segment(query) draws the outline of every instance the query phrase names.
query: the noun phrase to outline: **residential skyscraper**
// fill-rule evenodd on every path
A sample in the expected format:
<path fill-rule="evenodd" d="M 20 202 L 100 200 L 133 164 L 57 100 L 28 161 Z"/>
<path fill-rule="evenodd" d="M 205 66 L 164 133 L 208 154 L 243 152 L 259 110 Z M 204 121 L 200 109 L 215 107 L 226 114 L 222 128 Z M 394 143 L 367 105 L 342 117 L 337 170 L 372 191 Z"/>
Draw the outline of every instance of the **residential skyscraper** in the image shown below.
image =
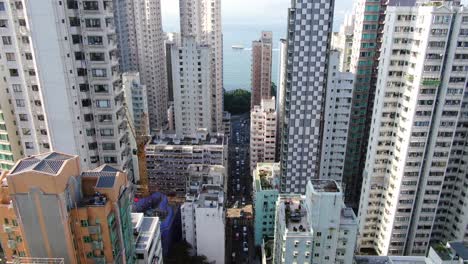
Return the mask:
<path fill-rule="evenodd" d="M 168 96 L 167 72 L 165 58 L 165 35 L 162 28 L 160 0 L 116 0 L 115 3 L 116 29 L 117 27 L 121 66 L 123 72 L 132 71 L 139 71 L 142 84 L 147 86 L 149 116 L 150 128 L 152 132 L 164 127 L 167 122 Z"/>
<path fill-rule="evenodd" d="M 53 150 L 76 154 L 81 158 L 81 163 L 84 168 L 94 168 L 105 162 L 124 170 L 130 170 L 132 166 L 128 132 L 124 106 L 124 96 L 119 71 L 118 53 L 112 1 L 61 1 L 45 3 L 41 1 L 2 1 L 3 7 L 0 11 L 0 34 L 1 40 L 0 49 L 5 52 L 7 73 L 6 79 L 12 102 L 24 154 L 28 156 Z"/>
<path fill-rule="evenodd" d="M 127 72 L 122 74 L 122 79 L 125 98 L 126 105 L 126 109 L 128 113 L 128 118 L 131 119 L 132 124 L 135 129 L 135 133 L 143 135 L 150 135 L 148 114 L 147 91 L 146 86 L 141 84 L 140 75 L 138 72 Z"/>
<path fill-rule="evenodd" d="M 285 74 L 286 84 L 283 101 L 284 112 L 281 137 L 282 144 L 281 151 L 281 178 L 282 191 L 300 193 L 304 193 L 308 179 L 319 178 L 321 146 L 323 132 L 324 110 L 326 92 L 328 57 L 333 20 L 334 0 L 298 0 L 292 2 L 288 17 L 287 48 L 287 65 Z"/>
<path fill-rule="evenodd" d="M 275 97 L 268 99 L 262 99 L 260 105 L 255 105 L 251 112 L 250 117 L 251 117 L 250 122 L 250 171 L 251 173 L 257 168 L 257 163 L 274 162 L 276 157 L 276 148 L 277 120 L 276 122 L 277 114 L 275 107 Z"/>
<path fill-rule="evenodd" d="M 350 71 L 352 51 L 353 45 L 354 23 L 354 14 L 347 14 L 344 19 L 344 22 L 340 26 L 339 32 L 334 32 L 333 34 L 332 41 L 331 45 L 332 49 L 336 49 L 340 52 L 339 65 L 339 71 L 344 72 L 348 72 Z"/>
<path fill-rule="evenodd" d="M 252 93 L 251 104 L 251 108 L 253 109 L 255 105 L 260 105 L 262 99 L 270 99 L 272 95 L 271 94 L 272 51 L 272 41 L 273 35 L 271 31 L 262 31 L 260 40 L 254 41 L 252 43 L 252 55 L 251 78 L 251 89 Z"/>
<path fill-rule="evenodd" d="M 466 92 L 468 66 L 466 53 L 468 29 L 468 11 L 449 2 L 440 3 L 422 3 L 416 6 L 388 5 L 386 13 L 384 36 L 382 45 L 374 110 L 367 156 L 359 212 L 360 226 L 359 251 L 381 255 L 425 255 L 431 242 L 467 239 L 466 198 L 465 192 L 468 181 L 464 175 L 466 155 L 462 149 L 466 149 L 467 119 L 468 114 Z"/>
<path fill-rule="evenodd" d="M 210 129 L 214 132 L 223 132 L 223 126 L 222 120 L 223 116 L 223 46 L 222 33 L 221 10 L 221 0 L 179 0 L 180 16 L 180 25 L 182 44 L 185 37 L 194 37 L 197 44 L 209 47 L 211 60 L 211 74 L 210 79 L 211 95 L 210 97 L 211 101 L 212 127 Z M 174 90 L 179 87 L 173 87 Z"/>
<path fill-rule="evenodd" d="M 358 209 L 362 179 L 362 175 L 364 167 L 370 128 L 372 118 L 373 104 L 376 87 L 380 50 L 387 0 L 356 0 L 354 8 L 354 30 L 353 34 L 350 67 L 349 71 L 355 74 L 354 88 L 353 93 L 349 134 L 347 140 L 347 146 L 343 179 L 345 186 L 345 202 L 355 209 Z"/>
<path fill-rule="evenodd" d="M 118 262 L 133 263 L 134 252 L 133 233 L 130 214 L 131 190 L 127 177 L 124 173 L 106 165 L 102 166 L 91 171 L 80 171 L 79 157 L 53 152 L 26 158 L 21 160 L 8 172 L 2 174 L 0 178 L 1 185 L 0 190 L 1 200 L 0 211 L 3 218 L 0 234 L 0 242 L 5 250 L 5 257 L 9 261 L 16 257 L 53 258 L 63 258 L 66 263 L 97 263 Z"/>
<path fill-rule="evenodd" d="M 193 137 L 199 128 L 205 128 L 211 130 L 214 126 L 212 117 L 215 108 L 211 107 L 212 99 L 211 85 L 212 79 L 211 77 L 212 73 L 211 48 L 196 41 L 196 37 L 183 37 L 181 42 L 175 42 L 171 47 L 172 68 L 173 76 L 174 116 L 176 134 L 181 137 Z"/>
<path fill-rule="evenodd" d="M 352 73 L 339 71 L 341 60 L 341 53 L 335 50 L 330 51 L 329 59 L 327 87 L 325 111 L 324 134 L 322 142 L 321 166 L 320 173 L 320 179 L 330 179 L 342 183 L 342 178 L 344 171 L 346 148 L 349 126 L 354 76 Z"/>

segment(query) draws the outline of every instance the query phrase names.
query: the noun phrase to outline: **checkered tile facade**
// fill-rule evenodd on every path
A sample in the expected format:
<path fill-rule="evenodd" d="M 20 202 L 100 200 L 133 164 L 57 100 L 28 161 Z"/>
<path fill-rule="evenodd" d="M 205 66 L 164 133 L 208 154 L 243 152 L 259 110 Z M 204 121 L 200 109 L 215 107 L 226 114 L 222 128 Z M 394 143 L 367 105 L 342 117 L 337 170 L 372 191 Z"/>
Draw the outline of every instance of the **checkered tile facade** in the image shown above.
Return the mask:
<path fill-rule="evenodd" d="M 327 68 L 329 47 L 333 18 L 334 0 L 294 0 L 289 11 L 288 26 L 288 52 L 286 76 L 287 82 L 285 97 L 285 116 L 283 122 L 281 162 L 282 160 L 282 192 L 305 193 L 307 179 L 318 178 L 319 174 L 320 153 L 323 125 L 323 112 L 327 79 Z"/>

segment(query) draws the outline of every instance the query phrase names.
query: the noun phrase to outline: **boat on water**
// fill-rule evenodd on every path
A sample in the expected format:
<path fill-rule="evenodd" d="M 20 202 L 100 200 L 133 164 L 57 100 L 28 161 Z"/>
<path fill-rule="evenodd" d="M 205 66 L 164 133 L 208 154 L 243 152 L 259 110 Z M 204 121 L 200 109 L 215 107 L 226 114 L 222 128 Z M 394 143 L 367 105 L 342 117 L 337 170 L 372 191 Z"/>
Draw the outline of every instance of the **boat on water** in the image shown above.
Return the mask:
<path fill-rule="evenodd" d="M 244 46 L 242 45 L 232 45 L 232 49 L 239 50 L 243 50 L 244 48 Z"/>

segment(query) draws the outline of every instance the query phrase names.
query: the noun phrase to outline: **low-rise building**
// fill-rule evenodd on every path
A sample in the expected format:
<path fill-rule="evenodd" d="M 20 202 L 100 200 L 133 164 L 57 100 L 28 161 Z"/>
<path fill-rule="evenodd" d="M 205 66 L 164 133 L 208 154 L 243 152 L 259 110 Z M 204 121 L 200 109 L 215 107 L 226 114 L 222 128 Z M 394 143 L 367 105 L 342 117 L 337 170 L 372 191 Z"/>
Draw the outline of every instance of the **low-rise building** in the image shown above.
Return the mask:
<path fill-rule="evenodd" d="M 256 168 L 253 173 L 253 200 L 255 216 L 254 224 L 255 246 L 261 246 L 262 242 L 264 238 L 270 238 L 274 237 L 275 217 L 275 210 L 279 192 L 279 179 L 280 167 L 279 163 L 258 163 Z"/>
<path fill-rule="evenodd" d="M 260 105 L 255 105 L 251 112 L 250 141 L 250 172 L 252 173 L 255 169 L 258 162 L 275 162 L 276 154 L 276 132 L 277 127 L 276 117 L 277 119 L 275 96 L 270 99 L 262 99 Z"/>
<path fill-rule="evenodd" d="M 135 264 L 163 264 L 163 256 L 161 240 L 160 222 L 158 217 L 145 217 L 143 213 L 132 213 L 132 222 L 135 245 Z"/>
<path fill-rule="evenodd" d="M 225 259 L 225 209 L 224 204 L 225 200 L 223 188 L 219 185 L 213 184 L 203 184 L 196 190 L 187 194 L 185 203 L 181 206 L 182 226 L 182 235 L 185 241 L 192 245 L 195 254 L 206 256 L 208 260 L 217 263 L 224 263 Z"/>
<path fill-rule="evenodd" d="M 220 165 L 226 167 L 228 154 L 227 149 L 227 140 L 223 134 L 209 134 L 206 129 L 198 129 L 198 134 L 194 137 L 186 137 L 180 138 L 175 135 L 165 134 L 162 133 L 156 136 L 146 147 L 146 160 L 149 182 L 149 188 L 150 192 L 154 192 L 158 191 L 167 194 L 171 194 L 175 193 L 182 196 L 186 194 L 186 189 L 188 177 L 188 169 L 189 165 L 194 164 Z"/>
<path fill-rule="evenodd" d="M 280 195 L 276 207 L 276 216 L 273 263 L 316 263 L 325 264 L 329 263 L 352 264 L 357 235 L 357 222 L 353 210 L 345 206 L 341 189 L 335 181 L 329 180 L 311 180 L 306 187 L 306 195 Z"/>

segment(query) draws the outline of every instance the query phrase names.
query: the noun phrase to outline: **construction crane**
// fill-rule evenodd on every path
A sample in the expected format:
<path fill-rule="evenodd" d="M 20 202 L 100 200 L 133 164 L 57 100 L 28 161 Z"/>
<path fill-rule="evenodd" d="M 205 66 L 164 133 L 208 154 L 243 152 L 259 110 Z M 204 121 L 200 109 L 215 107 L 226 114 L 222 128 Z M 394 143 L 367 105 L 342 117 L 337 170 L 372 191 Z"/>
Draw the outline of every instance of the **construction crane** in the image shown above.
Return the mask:
<path fill-rule="evenodd" d="M 146 132 L 148 126 L 147 121 L 147 114 L 143 112 L 140 118 L 140 123 L 138 132 L 135 128 L 133 124 L 133 119 L 129 115 L 129 110 L 126 104 L 124 104 L 125 111 L 125 115 L 130 128 L 131 132 L 135 139 L 137 148 L 136 153 L 138 161 L 139 181 L 137 182 L 138 186 L 135 194 L 138 197 L 145 197 L 149 196 L 148 178 L 148 174 L 146 164 L 146 156 L 145 149 L 146 143 L 150 140 L 150 136 Z"/>

